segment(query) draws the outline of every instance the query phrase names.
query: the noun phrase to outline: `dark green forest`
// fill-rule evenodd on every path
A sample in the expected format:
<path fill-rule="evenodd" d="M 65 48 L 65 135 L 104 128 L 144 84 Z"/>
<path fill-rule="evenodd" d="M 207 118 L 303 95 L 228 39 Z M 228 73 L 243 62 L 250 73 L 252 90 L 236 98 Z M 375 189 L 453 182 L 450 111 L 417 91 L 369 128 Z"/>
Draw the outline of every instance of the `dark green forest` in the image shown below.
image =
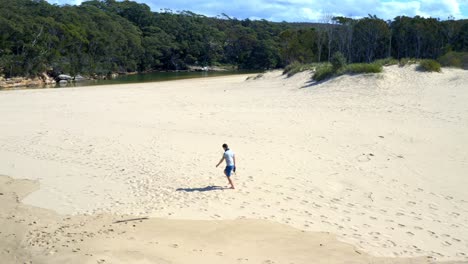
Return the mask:
<path fill-rule="evenodd" d="M 468 52 L 468 20 L 441 20 L 433 18 L 412 17 L 397 17 L 389 22 L 370 15 L 359 20 L 343 17 L 331 17 L 320 23 L 280 23 L 265 21 L 239 20 L 224 14 L 215 18 L 196 14 L 188 11 L 178 12 L 168 10 L 153 13 L 147 5 L 130 1 L 96 0 L 84 2 L 79 6 L 63 6 L 53 5 L 43 0 L 0 0 L 0 74 L 7 77 L 20 76 L 35 76 L 47 71 L 72 74 L 107 74 L 113 72 L 124 72 L 164 70 L 183 70 L 190 66 L 233 65 L 240 69 L 267 69 L 283 67 L 293 62 L 306 63 L 328 61 L 335 52 L 340 51 L 349 62 L 369 62 L 384 58 L 426 58 L 435 59 L 451 51 Z"/>

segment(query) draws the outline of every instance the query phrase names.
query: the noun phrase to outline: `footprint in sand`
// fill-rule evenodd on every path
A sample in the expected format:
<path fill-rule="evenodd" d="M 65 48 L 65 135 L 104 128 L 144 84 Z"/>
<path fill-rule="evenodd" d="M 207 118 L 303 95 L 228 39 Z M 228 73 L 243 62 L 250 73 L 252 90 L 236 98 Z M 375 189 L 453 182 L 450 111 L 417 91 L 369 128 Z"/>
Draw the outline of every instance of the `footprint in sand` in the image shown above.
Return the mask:
<path fill-rule="evenodd" d="M 368 162 L 372 159 L 370 159 L 370 155 L 364 154 L 363 154 L 357 157 L 357 159 L 358 162 Z"/>

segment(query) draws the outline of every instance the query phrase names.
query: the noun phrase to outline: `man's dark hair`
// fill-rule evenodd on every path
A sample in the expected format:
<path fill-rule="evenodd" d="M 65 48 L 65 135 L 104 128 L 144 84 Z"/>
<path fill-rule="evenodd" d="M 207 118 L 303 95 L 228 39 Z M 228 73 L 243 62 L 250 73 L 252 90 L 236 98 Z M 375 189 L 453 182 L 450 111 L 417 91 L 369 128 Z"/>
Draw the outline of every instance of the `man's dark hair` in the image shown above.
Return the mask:
<path fill-rule="evenodd" d="M 224 143 L 222 146 L 224 148 L 228 148 L 228 145 Z"/>

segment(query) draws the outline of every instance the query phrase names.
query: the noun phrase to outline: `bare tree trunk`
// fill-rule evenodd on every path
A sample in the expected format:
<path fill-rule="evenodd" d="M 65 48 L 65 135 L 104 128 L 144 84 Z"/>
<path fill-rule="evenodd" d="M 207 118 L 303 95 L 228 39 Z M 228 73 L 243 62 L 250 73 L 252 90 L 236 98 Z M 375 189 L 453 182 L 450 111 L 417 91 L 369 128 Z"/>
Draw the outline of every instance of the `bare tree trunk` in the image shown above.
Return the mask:
<path fill-rule="evenodd" d="M 390 32 L 389 43 L 388 57 L 387 55 L 388 58 L 393 57 L 391 56 L 392 44 L 392 34 L 393 36 L 392 32 Z"/>
<path fill-rule="evenodd" d="M 328 39 L 328 61 L 330 61 L 331 57 L 331 46 L 333 39 L 334 28 L 333 25 L 333 16 L 330 14 L 325 14 L 322 20 L 326 25 L 326 31 Z"/>
<path fill-rule="evenodd" d="M 317 34 L 316 43 L 318 51 L 318 62 L 321 62 L 321 57 L 323 45 L 323 36 L 324 38 L 323 31 L 321 29 L 317 29 Z"/>

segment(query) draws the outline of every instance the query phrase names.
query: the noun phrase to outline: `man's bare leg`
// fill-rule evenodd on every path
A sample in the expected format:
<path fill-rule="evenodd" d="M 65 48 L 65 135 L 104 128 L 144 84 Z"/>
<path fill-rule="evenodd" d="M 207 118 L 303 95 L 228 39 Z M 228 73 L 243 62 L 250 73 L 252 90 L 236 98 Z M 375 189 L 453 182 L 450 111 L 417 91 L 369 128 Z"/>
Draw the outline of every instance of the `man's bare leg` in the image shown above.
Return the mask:
<path fill-rule="evenodd" d="M 227 177 L 227 178 L 229 182 L 229 184 L 230 184 L 232 189 L 236 189 L 235 188 L 231 179 L 229 178 L 231 177 Z"/>

